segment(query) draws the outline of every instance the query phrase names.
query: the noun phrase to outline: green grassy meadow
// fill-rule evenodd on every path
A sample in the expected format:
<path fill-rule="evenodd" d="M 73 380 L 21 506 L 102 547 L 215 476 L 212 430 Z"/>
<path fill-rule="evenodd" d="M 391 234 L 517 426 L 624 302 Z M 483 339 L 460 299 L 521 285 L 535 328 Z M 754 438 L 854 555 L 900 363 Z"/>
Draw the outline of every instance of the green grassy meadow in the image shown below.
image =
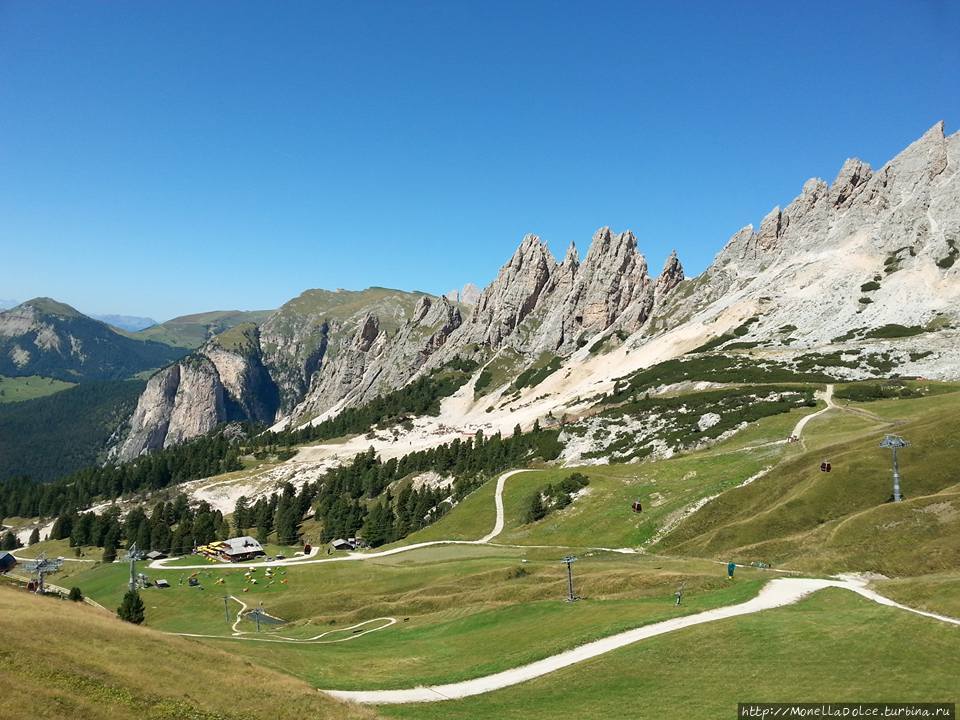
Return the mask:
<path fill-rule="evenodd" d="M 0 403 L 20 402 L 50 395 L 74 386 L 76 384 L 52 378 L 33 375 L 24 377 L 12 377 L 0 376 Z"/>
<path fill-rule="evenodd" d="M 457 701 L 379 707 L 383 716 L 408 720 L 518 720 L 535 717 L 610 718 L 679 718 L 698 720 L 736 717 L 737 702 L 934 702 L 956 702 L 957 696 L 956 660 L 960 629 L 872 603 L 842 589 L 823 590 L 795 605 L 694 627 L 650 639 L 513 687 Z"/>
<path fill-rule="evenodd" d="M 715 563 L 607 553 L 583 554 L 575 567 L 577 592 L 583 599 L 573 605 L 566 602 L 566 577 L 559 549 L 468 546 L 438 546 L 368 561 L 347 561 L 274 569 L 272 585 L 261 568 L 250 573 L 258 582 L 252 585 L 241 568 L 189 571 L 140 569 L 153 579 L 165 578 L 173 586 L 168 589 L 149 588 L 142 591 L 148 626 L 163 631 L 229 636 L 240 605 L 228 599 L 228 618 L 224 613 L 224 596 L 235 596 L 251 607 L 261 604 L 270 614 L 290 621 L 282 627 L 263 628 L 259 637 L 309 638 L 378 617 L 396 617 L 399 623 L 383 630 L 337 644 L 287 644 L 225 639 L 203 640 L 260 663 L 288 672 L 321 687 L 358 688 L 403 686 L 407 683 L 439 683 L 481 676 L 545 657 L 608 634 L 682 614 L 741 601 L 755 595 L 767 574 L 747 569 L 733 585 L 724 580 L 724 567 Z M 88 596 L 110 609 L 119 605 L 128 575 L 126 564 L 95 567 L 70 579 Z M 686 584 L 685 603 L 678 610 L 672 594 L 682 581 Z M 203 588 L 189 586 L 186 579 L 195 572 Z M 243 621 L 240 630 L 255 632 L 255 623 Z"/>

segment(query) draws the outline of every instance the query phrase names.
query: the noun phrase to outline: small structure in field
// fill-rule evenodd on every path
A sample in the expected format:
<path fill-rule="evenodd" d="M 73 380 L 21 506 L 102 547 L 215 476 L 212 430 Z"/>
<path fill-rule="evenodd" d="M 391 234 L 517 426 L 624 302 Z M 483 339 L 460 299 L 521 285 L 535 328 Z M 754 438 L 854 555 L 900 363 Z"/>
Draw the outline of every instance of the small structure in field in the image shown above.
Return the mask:
<path fill-rule="evenodd" d="M 355 549 L 355 545 L 346 539 L 338 538 L 331 541 L 331 547 L 335 550 L 346 550 L 351 551 Z"/>
<path fill-rule="evenodd" d="M 221 541 L 217 541 L 197 548 L 198 553 L 213 559 L 229 562 L 240 562 L 267 555 L 260 544 L 256 539 L 249 536 L 242 536 Z"/>
<path fill-rule="evenodd" d="M 153 561 L 168 558 L 167 554 L 157 550 L 149 551 L 145 556 L 145 558 L 150 561 Z"/>
<path fill-rule="evenodd" d="M 159 579 L 154 583 L 157 588 L 163 589 L 171 587 L 168 581 L 164 579 Z"/>

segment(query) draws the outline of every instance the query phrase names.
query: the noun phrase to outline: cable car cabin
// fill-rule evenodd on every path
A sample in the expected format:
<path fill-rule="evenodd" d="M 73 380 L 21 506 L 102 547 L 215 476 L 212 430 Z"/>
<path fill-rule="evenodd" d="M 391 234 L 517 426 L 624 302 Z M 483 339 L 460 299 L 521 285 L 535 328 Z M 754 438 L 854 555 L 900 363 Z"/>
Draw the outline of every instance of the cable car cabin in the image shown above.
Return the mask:
<path fill-rule="evenodd" d="M 832 468 L 832 464 L 827 461 L 823 461 L 820 466 L 820 471 L 830 473 Z"/>
<path fill-rule="evenodd" d="M 640 501 L 639 500 L 635 500 L 632 504 L 632 511 L 635 513 L 641 513 L 642 511 L 642 506 Z"/>

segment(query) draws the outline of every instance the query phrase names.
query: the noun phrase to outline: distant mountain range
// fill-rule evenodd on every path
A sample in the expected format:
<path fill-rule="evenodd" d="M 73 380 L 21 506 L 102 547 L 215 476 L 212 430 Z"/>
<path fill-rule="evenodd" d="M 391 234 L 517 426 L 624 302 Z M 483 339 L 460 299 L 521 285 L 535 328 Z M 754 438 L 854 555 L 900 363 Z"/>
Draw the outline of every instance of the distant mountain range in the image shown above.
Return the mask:
<path fill-rule="evenodd" d="M 131 332 L 136 332 L 158 324 L 153 318 L 110 314 L 106 315 L 91 315 L 90 317 L 108 324 L 114 327 Z"/>
<path fill-rule="evenodd" d="M 17 300 L 4 299 L 0 299 L 0 310 L 8 309 L 14 307 L 19 304 Z"/>

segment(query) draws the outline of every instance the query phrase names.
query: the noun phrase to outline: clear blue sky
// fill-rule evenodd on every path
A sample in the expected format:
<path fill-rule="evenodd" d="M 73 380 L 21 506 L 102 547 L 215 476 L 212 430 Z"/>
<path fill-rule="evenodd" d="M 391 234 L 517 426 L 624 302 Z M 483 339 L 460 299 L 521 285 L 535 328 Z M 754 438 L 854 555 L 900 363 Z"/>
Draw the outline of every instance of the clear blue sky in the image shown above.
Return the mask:
<path fill-rule="evenodd" d="M 85 311 L 150 315 L 158 319 L 209 309 L 275 307 L 308 287 L 355 288 L 377 285 L 441 292 L 470 281 L 487 284 L 527 231 L 541 235 L 558 255 L 574 239 L 583 253 L 598 226 L 634 230 L 654 272 L 674 246 L 691 274 L 702 271 L 732 232 L 793 198 L 810 175 L 832 180 L 845 157 L 856 155 L 878 167 L 941 118 L 951 133 L 960 128 L 960 13 L 957 2 L 705 2 L 701 3 L 515 2 L 57 2 L 0 0 L 0 298 L 56 297 Z"/>

